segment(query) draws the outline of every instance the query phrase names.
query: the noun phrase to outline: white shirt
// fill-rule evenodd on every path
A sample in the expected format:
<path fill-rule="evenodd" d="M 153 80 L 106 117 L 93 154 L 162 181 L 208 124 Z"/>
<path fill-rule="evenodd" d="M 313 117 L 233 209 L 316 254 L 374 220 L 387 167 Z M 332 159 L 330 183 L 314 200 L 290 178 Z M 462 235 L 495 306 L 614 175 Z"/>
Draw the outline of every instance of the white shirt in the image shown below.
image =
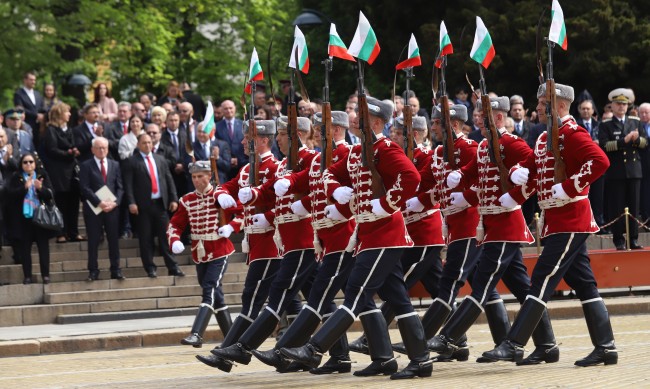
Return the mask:
<path fill-rule="evenodd" d="M 155 174 L 155 178 L 158 185 L 158 192 L 154 195 L 152 191 L 151 199 L 159 199 L 162 197 L 161 194 L 161 189 L 159 177 L 155 160 L 152 153 L 148 154 L 145 154 L 140 151 L 140 153 L 144 161 L 147 171 L 148 173 L 149 171 L 149 166 L 147 160 L 147 156 L 153 167 L 154 172 Z"/>
<path fill-rule="evenodd" d="M 85 121 L 85 123 L 90 132 L 93 139 L 97 136 L 94 131 L 97 125 L 97 123 L 93 124 L 89 123 L 90 122 Z"/>
<path fill-rule="evenodd" d="M 28 89 L 25 87 L 23 87 L 23 89 L 26 93 L 30 99 L 32 103 L 32 104 L 36 105 L 36 103 L 34 89 Z"/>
<path fill-rule="evenodd" d="M 96 157 L 94 157 L 94 159 L 99 170 L 101 173 L 101 160 L 100 160 Z M 108 176 L 108 170 L 109 170 L 108 166 L 108 162 L 106 158 L 104 158 L 104 167 L 106 172 L 107 178 Z"/>
<path fill-rule="evenodd" d="M 211 157 L 210 146 L 210 142 L 203 143 L 199 142 L 201 145 L 208 159 Z"/>
<path fill-rule="evenodd" d="M 7 153 L 7 146 L 5 145 L 4 147 L 0 148 L 0 164 L 5 165 L 5 162 L 4 157 Z"/>

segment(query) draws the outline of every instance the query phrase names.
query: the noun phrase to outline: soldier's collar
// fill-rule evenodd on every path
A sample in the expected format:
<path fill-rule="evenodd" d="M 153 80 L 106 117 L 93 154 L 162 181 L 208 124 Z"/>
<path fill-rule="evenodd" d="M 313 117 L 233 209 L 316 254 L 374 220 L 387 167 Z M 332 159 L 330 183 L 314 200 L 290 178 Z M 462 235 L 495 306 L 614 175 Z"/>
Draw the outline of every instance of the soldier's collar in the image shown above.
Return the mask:
<path fill-rule="evenodd" d="M 337 146 L 342 144 L 346 144 L 346 143 L 345 139 L 341 139 L 343 140 L 336 141 L 335 144 Z"/>
<path fill-rule="evenodd" d="M 203 192 L 198 192 L 198 189 L 197 192 L 198 194 L 205 195 L 209 193 L 213 188 L 211 184 L 209 182 L 208 184 Z"/>
<path fill-rule="evenodd" d="M 259 155 L 261 159 L 262 158 L 263 159 L 272 155 L 272 152 L 270 151 L 268 151 L 264 153 Z"/>

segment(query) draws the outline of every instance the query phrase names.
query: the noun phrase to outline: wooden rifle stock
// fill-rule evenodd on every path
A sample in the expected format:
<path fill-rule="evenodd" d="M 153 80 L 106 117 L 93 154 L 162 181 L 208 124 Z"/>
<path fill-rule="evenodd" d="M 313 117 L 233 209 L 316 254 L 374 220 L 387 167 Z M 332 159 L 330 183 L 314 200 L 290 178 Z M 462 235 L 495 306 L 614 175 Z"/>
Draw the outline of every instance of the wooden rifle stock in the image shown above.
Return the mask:
<path fill-rule="evenodd" d="M 499 136 L 492 114 L 492 109 L 489 97 L 487 94 L 482 94 L 481 98 L 484 120 L 484 122 L 487 128 L 488 147 L 490 155 L 491 162 L 497 166 L 499 172 L 501 188 L 504 193 L 508 191 L 511 187 L 509 180 L 508 170 L 503 161 L 500 150 Z"/>
<path fill-rule="evenodd" d="M 249 133 L 250 137 L 249 142 L 249 187 L 255 187 L 259 185 L 259 157 L 255 149 L 255 140 L 257 136 L 257 131 L 256 124 L 254 119 L 249 119 Z"/>
<path fill-rule="evenodd" d="M 445 162 L 448 162 L 451 170 L 457 170 L 458 168 L 456 162 L 454 144 L 455 137 L 451 123 L 448 95 L 443 95 L 441 98 L 441 124 L 445 127 L 442 132 L 443 140 L 443 151 L 444 149 L 443 157 Z"/>
<path fill-rule="evenodd" d="M 321 140 L 322 144 L 321 151 L 321 173 L 325 168 L 329 168 L 332 162 L 333 150 L 331 128 L 332 117 L 331 116 L 331 106 L 329 102 L 324 102 L 322 105 L 322 111 Z"/>
<path fill-rule="evenodd" d="M 219 175 L 217 163 L 217 159 L 212 155 L 210 156 L 211 172 L 211 183 L 213 187 L 216 191 L 216 187 L 220 185 Z M 227 224 L 227 220 L 225 212 L 220 206 L 218 213 L 219 217 L 219 226 L 223 226 Z"/>
<path fill-rule="evenodd" d="M 556 108 L 556 94 L 555 83 L 553 79 L 547 79 L 546 84 L 547 112 L 548 119 L 547 122 L 547 149 L 552 152 L 554 160 L 554 183 L 557 184 L 563 182 L 566 178 L 566 167 L 561 155 L 559 144 L 559 125 L 558 116 Z"/>
<path fill-rule="evenodd" d="M 403 110 L 404 130 L 404 134 L 406 144 L 405 149 L 406 154 L 409 160 L 413 161 L 414 149 L 413 131 L 412 120 L 412 112 L 410 106 L 406 105 Z"/>
<path fill-rule="evenodd" d="M 298 154 L 298 150 L 300 146 L 300 141 L 297 134 L 298 121 L 297 108 L 297 104 L 294 102 L 288 104 L 287 110 L 288 124 L 287 128 L 289 143 L 290 148 L 286 166 L 288 171 L 292 171 L 297 169 Z"/>
<path fill-rule="evenodd" d="M 362 165 L 366 167 L 370 170 L 372 177 L 371 189 L 372 189 L 374 200 L 385 195 L 385 189 L 383 186 L 383 180 L 376 169 L 374 161 L 374 145 L 375 135 L 369 125 L 370 121 L 368 107 L 365 93 L 359 93 L 358 97 L 359 121 L 359 126 L 362 138 Z"/>

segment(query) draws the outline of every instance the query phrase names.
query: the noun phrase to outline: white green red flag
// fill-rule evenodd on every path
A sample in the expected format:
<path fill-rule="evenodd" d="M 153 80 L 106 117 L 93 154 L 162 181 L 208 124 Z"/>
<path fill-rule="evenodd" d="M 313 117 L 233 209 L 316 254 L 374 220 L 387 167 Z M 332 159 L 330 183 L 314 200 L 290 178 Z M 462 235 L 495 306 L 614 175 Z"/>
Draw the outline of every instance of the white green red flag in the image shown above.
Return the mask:
<path fill-rule="evenodd" d="M 453 47 L 448 33 L 443 20 L 441 23 L 440 29 L 439 50 L 439 54 L 437 60 L 436 58 L 435 66 L 439 68 L 442 66 L 442 57 L 449 54 L 453 54 Z"/>
<path fill-rule="evenodd" d="M 248 82 L 246 83 L 245 90 L 246 93 L 251 94 L 251 83 L 255 81 L 259 81 L 264 79 L 263 71 L 261 66 L 256 48 L 254 48 L 252 53 L 251 58 L 248 77 Z"/>
<path fill-rule="evenodd" d="M 365 61 L 370 65 L 374 62 L 380 52 L 380 48 L 374 31 L 370 25 L 369 22 L 360 10 L 359 22 L 355 34 L 348 50 L 348 53 L 354 57 Z"/>
<path fill-rule="evenodd" d="M 308 51 L 305 38 L 301 30 L 296 25 L 294 35 L 294 43 L 292 48 L 290 60 L 289 65 L 290 68 L 296 69 L 306 74 L 308 73 L 309 69 L 309 62 Z M 297 59 L 298 63 L 296 65 L 296 51 L 297 53 Z"/>
<path fill-rule="evenodd" d="M 347 48 L 344 43 L 341 39 L 337 32 L 335 24 L 331 22 L 329 37 L 328 54 L 330 58 L 335 57 L 351 61 L 356 62 L 353 56 L 350 55 Z"/>
<path fill-rule="evenodd" d="M 549 40 L 559 45 L 563 50 L 567 50 L 567 44 L 566 29 L 563 12 L 558 0 L 553 0 L 552 5 L 551 16 L 552 20 L 549 35 Z"/>
<path fill-rule="evenodd" d="M 495 51 L 490 34 L 489 33 L 481 18 L 477 16 L 476 21 L 476 30 L 473 45 L 470 53 L 470 57 L 487 69 L 495 56 Z"/>
<path fill-rule="evenodd" d="M 406 60 L 401 62 L 396 65 L 397 70 L 403 69 L 411 67 L 419 66 L 422 64 L 418 45 L 413 34 L 411 36 L 408 47 L 408 56 Z"/>
<path fill-rule="evenodd" d="M 208 101 L 208 105 L 206 109 L 206 114 L 204 120 L 200 123 L 203 125 L 202 130 L 205 133 L 209 134 L 211 139 L 214 134 L 215 129 L 214 112 L 213 106 L 211 102 L 212 101 Z M 260 73 L 261 75 L 261 70 Z"/>

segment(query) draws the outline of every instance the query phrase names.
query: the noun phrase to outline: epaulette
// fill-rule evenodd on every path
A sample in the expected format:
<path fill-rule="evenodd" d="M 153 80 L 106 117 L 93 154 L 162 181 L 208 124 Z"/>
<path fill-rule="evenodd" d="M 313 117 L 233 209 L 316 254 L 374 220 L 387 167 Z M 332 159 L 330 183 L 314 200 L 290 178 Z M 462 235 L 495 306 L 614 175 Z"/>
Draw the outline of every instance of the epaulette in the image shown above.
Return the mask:
<path fill-rule="evenodd" d="M 609 122 L 613 119 L 609 118 L 607 119 L 605 119 L 600 122 L 603 123 Z"/>
<path fill-rule="evenodd" d="M 641 120 L 640 117 L 634 116 L 629 116 L 626 118 L 635 120 L 639 121 Z"/>

